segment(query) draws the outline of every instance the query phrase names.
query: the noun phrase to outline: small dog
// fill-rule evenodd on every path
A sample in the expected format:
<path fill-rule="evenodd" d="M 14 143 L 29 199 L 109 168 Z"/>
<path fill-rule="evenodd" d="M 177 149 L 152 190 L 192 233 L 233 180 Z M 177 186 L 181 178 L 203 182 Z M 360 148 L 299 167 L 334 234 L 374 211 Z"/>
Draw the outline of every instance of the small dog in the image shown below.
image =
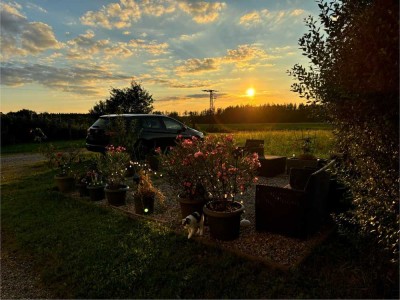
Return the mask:
<path fill-rule="evenodd" d="M 198 212 L 194 212 L 186 217 L 185 219 L 182 219 L 182 225 L 184 225 L 184 228 L 188 230 L 188 239 L 190 239 L 194 234 L 198 234 L 201 236 L 203 235 L 204 221 L 204 214 L 200 215 Z"/>

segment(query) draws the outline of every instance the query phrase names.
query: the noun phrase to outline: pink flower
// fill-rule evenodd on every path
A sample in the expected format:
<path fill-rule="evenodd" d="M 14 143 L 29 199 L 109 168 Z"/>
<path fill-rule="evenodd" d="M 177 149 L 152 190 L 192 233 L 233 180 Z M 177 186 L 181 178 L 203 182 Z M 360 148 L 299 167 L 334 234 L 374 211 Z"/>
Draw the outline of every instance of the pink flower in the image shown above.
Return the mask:
<path fill-rule="evenodd" d="M 155 150 L 156 153 L 161 154 L 161 148 L 159 147 L 158 146 Z"/>
<path fill-rule="evenodd" d="M 199 151 L 195 153 L 194 156 L 195 158 L 202 157 L 205 155 L 200 151 Z"/>
<path fill-rule="evenodd" d="M 233 135 L 227 135 L 226 137 L 226 141 L 231 142 L 233 141 Z"/>
<path fill-rule="evenodd" d="M 193 144 L 193 142 L 191 140 L 187 139 L 186 139 L 182 142 L 182 146 L 185 148 L 190 148 Z"/>
<path fill-rule="evenodd" d="M 233 174 L 235 174 L 237 172 L 237 168 L 229 168 L 228 171 L 228 173 Z"/>

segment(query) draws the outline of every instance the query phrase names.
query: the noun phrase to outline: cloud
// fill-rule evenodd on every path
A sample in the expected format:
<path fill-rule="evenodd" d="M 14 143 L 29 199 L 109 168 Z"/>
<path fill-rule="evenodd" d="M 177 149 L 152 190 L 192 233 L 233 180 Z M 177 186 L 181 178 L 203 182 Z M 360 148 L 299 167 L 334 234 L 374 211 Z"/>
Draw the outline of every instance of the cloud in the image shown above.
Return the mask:
<path fill-rule="evenodd" d="M 178 5 L 181 10 L 191 15 L 193 20 L 198 23 L 210 23 L 216 21 L 219 17 L 221 11 L 226 7 L 226 3 L 220 2 L 213 2 L 213 3 L 201 1 L 193 1 L 188 0 L 184 1 L 178 1 Z"/>
<path fill-rule="evenodd" d="M 128 42 L 117 42 L 111 43 L 109 39 L 96 40 L 94 32 L 91 30 L 87 30 L 86 33 L 82 34 L 75 38 L 68 41 L 67 44 L 68 47 L 67 54 L 68 59 L 86 60 L 93 59 L 96 54 L 102 59 L 107 60 L 118 57 L 119 58 L 126 58 L 137 54 L 140 52 L 144 52 L 156 56 L 167 53 L 169 45 L 166 43 L 158 43 L 155 41 L 150 41 L 139 39 L 133 39 Z"/>
<path fill-rule="evenodd" d="M 28 2 L 26 5 L 27 8 L 30 9 L 36 10 L 41 12 L 43 13 L 47 13 L 47 10 L 35 4 Z"/>
<path fill-rule="evenodd" d="M 166 14 L 171 14 L 179 9 L 184 12 L 190 15 L 196 23 L 210 23 L 217 20 L 221 12 L 226 6 L 226 4 L 221 2 L 214 2 L 212 3 L 203 1 L 183 0 L 143 0 L 137 3 L 133 0 L 120 0 L 119 2 L 111 3 L 96 11 L 87 11 L 80 19 L 81 23 L 88 26 L 99 27 L 110 29 L 116 28 L 121 29 L 131 27 L 133 23 L 139 22 L 143 14 L 155 17 L 159 17 Z"/>
<path fill-rule="evenodd" d="M 97 94 L 98 90 L 95 85 L 97 83 L 104 87 L 104 81 L 113 81 L 127 79 L 131 76 L 110 72 L 108 66 L 88 65 L 81 64 L 80 66 L 60 67 L 55 67 L 37 64 L 23 64 L 17 65 L 13 63 L 7 63 L 1 66 L 1 84 L 8 86 L 19 86 L 31 83 L 36 83 L 52 89 L 79 94 Z"/>
<path fill-rule="evenodd" d="M 129 46 L 137 50 L 142 50 L 148 53 L 156 56 L 159 55 L 168 53 L 168 49 L 169 47 L 168 43 L 158 43 L 155 41 L 148 41 L 140 39 L 133 39 L 128 42 Z"/>
<path fill-rule="evenodd" d="M 85 25 L 97 27 L 103 27 L 108 29 L 117 28 L 126 28 L 131 26 L 132 22 L 135 22 L 141 18 L 141 14 L 139 6 L 132 0 L 122 0 L 118 3 L 112 3 L 102 7 L 99 11 L 89 11 L 84 14 L 80 19 L 81 23 Z"/>
<path fill-rule="evenodd" d="M 227 64 L 233 64 L 239 69 L 249 68 L 249 66 L 261 65 L 261 62 L 269 58 L 270 58 L 268 54 L 256 44 L 252 45 L 244 44 L 246 45 L 239 45 L 237 49 L 228 49 L 226 55 L 221 57 L 207 58 L 201 59 L 195 58 L 186 60 L 180 65 L 175 68 L 176 74 L 181 75 L 207 72 L 216 71 L 220 69 L 222 65 Z"/>
<path fill-rule="evenodd" d="M 93 55 L 97 54 L 105 50 L 110 43 L 110 40 L 94 40 L 95 35 L 93 31 L 87 29 L 86 33 L 78 35 L 79 36 L 68 41 L 67 44 L 68 48 L 67 53 L 67 58 L 72 59 L 85 60 L 93 58 Z"/>
<path fill-rule="evenodd" d="M 176 9 L 175 2 L 170 0 L 142 0 L 141 5 L 144 14 L 155 16 L 157 17 L 174 12 Z"/>
<path fill-rule="evenodd" d="M 58 49 L 62 47 L 62 44 L 58 42 L 51 27 L 48 25 L 41 22 L 29 22 L 25 16 L 18 10 L 22 7 L 17 5 L 13 5 L 5 3 L 0 3 L 0 24 L 2 29 L 0 37 L 2 46 L 1 57 L 3 59 L 7 59 L 11 57 L 20 56 L 35 55 L 49 49 Z"/>
<path fill-rule="evenodd" d="M 137 78 L 139 78 L 148 84 L 159 85 L 171 88 L 202 88 L 210 86 L 212 82 L 208 80 L 192 80 L 172 79 L 168 77 L 162 76 L 164 75 L 158 76 L 142 75 Z"/>
<path fill-rule="evenodd" d="M 287 10 L 271 11 L 267 9 L 262 9 L 264 10 L 250 12 L 242 16 L 239 20 L 239 24 L 247 28 L 263 25 L 267 26 L 271 29 L 275 29 L 277 25 L 279 25 L 286 21 L 290 21 L 290 20 L 299 16 L 303 15 L 305 11 L 301 9 Z"/>
<path fill-rule="evenodd" d="M 178 74 L 197 73 L 201 73 L 209 71 L 214 71 L 219 69 L 218 59 L 212 58 L 199 59 L 193 58 L 195 59 L 189 59 L 185 61 L 183 65 L 176 67 L 175 71 Z"/>

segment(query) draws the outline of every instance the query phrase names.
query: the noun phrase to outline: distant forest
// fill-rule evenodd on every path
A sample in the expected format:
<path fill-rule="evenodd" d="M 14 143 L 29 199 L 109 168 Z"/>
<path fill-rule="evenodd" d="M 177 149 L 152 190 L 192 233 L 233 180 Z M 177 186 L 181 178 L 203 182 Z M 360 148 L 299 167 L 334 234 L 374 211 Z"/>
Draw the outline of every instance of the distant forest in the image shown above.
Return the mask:
<path fill-rule="evenodd" d="M 269 104 L 257 106 L 246 105 L 239 106 L 232 106 L 222 109 L 217 109 L 214 114 L 211 114 L 209 110 L 205 110 L 199 113 L 197 112 L 185 111 L 183 115 L 179 115 L 175 112 L 156 112 L 178 118 L 186 123 L 203 124 L 211 124 L 220 123 L 224 124 L 249 123 L 299 123 L 322 122 L 324 120 L 320 106 L 299 104 L 300 105 L 290 104 L 283 104 L 281 105 Z"/>
<path fill-rule="evenodd" d="M 21 143 L 32 142 L 34 138 L 34 130 L 39 127 L 49 140 L 79 139 L 85 138 L 87 129 L 97 118 L 97 117 L 88 113 L 86 114 L 71 113 L 67 114 L 59 113 L 37 113 L 28 109 L 24 109 L 17 112 L 10 112 L 6 114 L 0 113 L 1 121 L 1 144 L 5 145 Z M 299 123 L 322 122 L 321 112 L 318 106 L 301 104 L 299 105 L 292 104 L 274 105 L 267 104 L 259 106 L 232 106 L 222 109 L 217 109 L 213 115 L 208 109 L 200 112 L 185 111 L 182 115 L 175 112 L 166 112 L 154 111 L 153 114 L 164 114 L 180 120 L 189 126 L 195 127 L 196 124 L 212 124 L 221 123 L 225 124 L 244 123 Z"/>

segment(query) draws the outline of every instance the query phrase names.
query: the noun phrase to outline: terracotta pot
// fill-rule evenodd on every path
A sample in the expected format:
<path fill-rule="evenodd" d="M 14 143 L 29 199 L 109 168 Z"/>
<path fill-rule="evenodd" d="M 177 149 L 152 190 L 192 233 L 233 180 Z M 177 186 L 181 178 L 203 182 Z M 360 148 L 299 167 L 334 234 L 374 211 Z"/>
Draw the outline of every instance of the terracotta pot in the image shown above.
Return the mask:
<path fill-rule="evenodd" d="M 107 200 L 110 205 L 117 206 L 121 206 L 126 204 L 126 194 L 129 189 L 129 186 L 123 185 L 122 185 L 117 189 L 110 189 L 106 187 L 105 189 L 104 189 Z"/>
<path fill-rule="evenodd" d="M 240 232 L 240 217 L 244 210 L 244 206 L 238 202 L 227 202 L 231 209 L 229 211 L 215 210 L 215 206 L 221 206 L 226 201 L 209 201 L 203 208 L 204 213 L 207 217 L 211 236 L 217 239 L 222 240 L 231 240 L 235 239 L 239 236 Z"/>
<path fill-rule="evenodd" d="M 105 197 L 104 186 L 88 186 L 87 188 L 89 192 L 90 199 L 93 201 L 99 201 L 104 199 Z"/>
<path fill-rule="evenodd" d="M 61 176 L 57 175 L 53 178 L 55 178 L 56 185 L 59 191 L 63 193 L 65 193 L 72 192 L 74 189 L 75 188 L 74 183 L 74 178 L 70 176 Z"/>
<path fill-rule="evenodd" d="M 134 199 L 135 212 L 138 214 L 150 214 L 154 212 L 154 208 L 155 196 L 141 197 L 135 196 Z"/>
<path fill-rule="evenodd" d="M 206 203 L 206 200 L 202 199 L 193 199 L 179 195 L 178 196 L 178 200 L 180 204 L 181 211 L 181 215 L 182 219 L 195 212 L 197 212 L 201 214 L 203 213 L 203 207 Z"/>

